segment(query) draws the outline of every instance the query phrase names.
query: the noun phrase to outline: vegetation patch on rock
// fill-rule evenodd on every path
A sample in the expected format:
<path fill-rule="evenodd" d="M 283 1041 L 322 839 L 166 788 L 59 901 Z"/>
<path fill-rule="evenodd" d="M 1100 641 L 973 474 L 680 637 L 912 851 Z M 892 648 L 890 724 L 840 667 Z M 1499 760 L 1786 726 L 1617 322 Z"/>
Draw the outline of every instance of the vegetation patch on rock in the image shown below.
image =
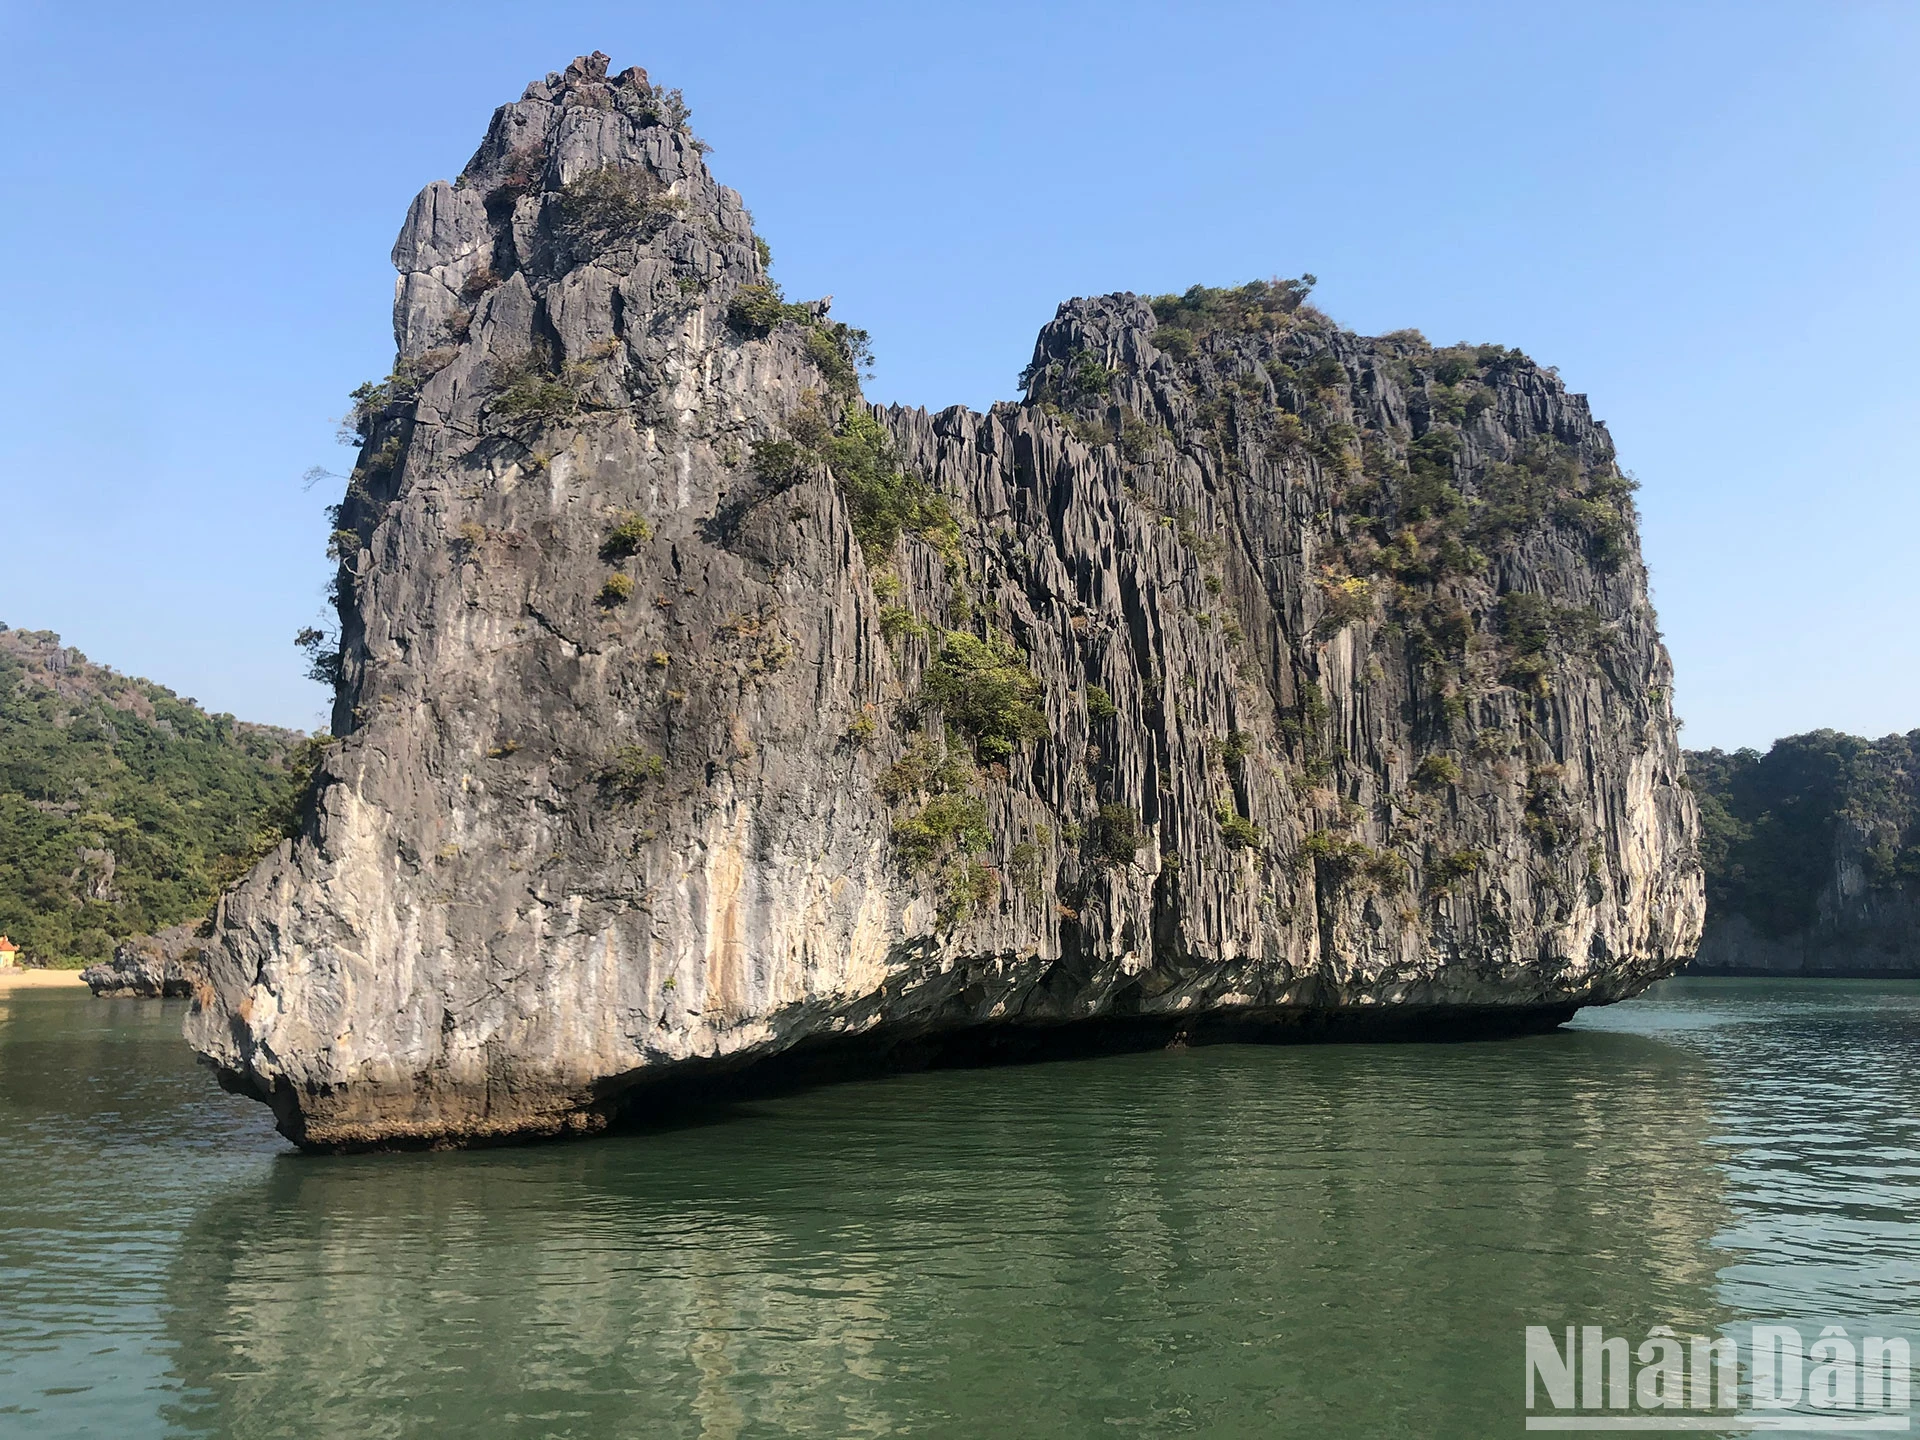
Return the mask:
<path fill-rule="evenodd" d="M 969 739 L 983 762 L 1007 760 L 1018 745 L 1044 738 L 1048 733 L 1047 717 L 1039 704 L 1044 689 L 1015 647 L 1002 640 L 981 638 L 965 632 L 949 631 L 925 677 L 923 698 L 938 707 L 947 723 Z"/>

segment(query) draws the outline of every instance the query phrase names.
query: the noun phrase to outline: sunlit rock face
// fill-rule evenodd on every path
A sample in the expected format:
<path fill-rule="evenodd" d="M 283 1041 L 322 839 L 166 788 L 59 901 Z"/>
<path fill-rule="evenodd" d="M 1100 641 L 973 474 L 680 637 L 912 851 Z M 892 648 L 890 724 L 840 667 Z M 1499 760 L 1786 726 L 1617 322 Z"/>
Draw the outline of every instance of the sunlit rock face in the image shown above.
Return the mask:
<path fill-rule="evenodd" d="M 416 198 L 395 248 L 397 369 L 359 403 L 364 449 L 338 516 L 340 648 L 334 730 L 303 831 L 226 897 L 187 1035 L 229 1085 L 271 1103 L 286 1135 L 314 1147 L 456 1142 L 597 1130 L 669 1079 L 815 1056 L 1242 1035 L 1524 1028 L 1636 992 L 1686 959 L 1701 927 L 1701 874 L 1631 503 L 1607 436 L 1552 372 L 1496 346 L 1435 350 L 1411 331 L 1369 340 L 1338 329 L 1289 281 L 1151 302 L 1129 294 L 1067 302 L 1039 335 L 1024 400 L 981 413 L 868 408 L 857 391 L 865 337 L 767 287 L 766 253 L 737 194 L 713 180 L 676 96 L 589 56 L 499 110 L 468 169 Z"/>

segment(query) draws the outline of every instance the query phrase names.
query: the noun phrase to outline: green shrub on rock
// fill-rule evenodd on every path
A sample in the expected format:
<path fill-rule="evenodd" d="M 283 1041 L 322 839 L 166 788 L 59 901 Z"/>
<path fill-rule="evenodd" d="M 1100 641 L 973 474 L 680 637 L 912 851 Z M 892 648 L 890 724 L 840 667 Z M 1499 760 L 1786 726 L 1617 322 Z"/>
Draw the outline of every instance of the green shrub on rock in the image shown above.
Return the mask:
<path fill-rule="evenodd" d="M 1192 332 L 1176 326 L 1164 325 L 1153 331 L 1152 339 L 1157 348 L 1179 361 L 1190 359 L 1194 351 L 1194 338 Z"/>
<path fill-rule="evenodd" d="M 1450 893 L 1460 882 L 1476 873 L 1482 868 L 1483 858 L 1479 851 L 1460 849 L 1438 855 L 1427 867 L 1426 888 L 1433 893 Z"/>
<path fill-rule="evenodd" d="M 1255 749 L 1255 737 L 1248 733 L 1235 729 L 1220 739 L 1209 742 L 1209 747 L 1227 767 L 1237 772 Z"/>
<path fill-rule="evenodd" d="M 577 250 L 596 251 L 642 236 L 652 222 L 678 214 L 684 207 L 679 198 L 668 194 L 649 170 L 608 164 L 584 174 L 562 187 L 558 199 L 558 234 Z"/>
<path fill-rule="evenodd" d="M 1230 850 L 1262 850 L 1265 845 L 1265 837 L 1260 828 L 1247 818 L 1239 815 L 1230 799 L 1223 798 L 1216 807 L 1216 819 L 1220 826 L 1223 840 Z"/>
<path fill-rule="evenodd" d="M 873 355 L 868 332 L 838 322 L 818 323 L 809 329 L 806 342 L 808 353 L 827 381 L 830 389 L 849 397 L 856 391 L 861 374 L 872 363 Z"/>
<path fill-rule="evenodd" d="M 972 765 L 961 752 L 948 749 L 935 739 L 921 735 L 912 742 L 904 755 L 890 766 L 879 782 L 880 794 L 891 804 L 896 804 L 916 794 L 942 795 L 967 791 L 977 778 Z"/>
<path fill-rule="evenodd" d="M 730 328 L 755 340 L 766 337 L 782 324 L 793 324 L 803 328 L 808 356 L 821 371 L 830 392 L 850 401 L 857 393 L 859 379 L 873 361 L 870 335 L 864 330 L 828 319 L 812 305 L 786 302 L 779 285 L 771 281 L 741 287 L 730 300 L 727 317 Z"/>
<path fill-rule="evenodd" d="M 1019 892 L 1031 906 L 1039 906 L 1044 901 L 1043 876 L 1043 853 L 1039 845 L 1032 841 L 1022 841 L 1014 845 L 1009 854 L 1007 872 Z"/>
<path fill-rule="evenodd" d="M 977 911 L 985 908 L 997 898 L 999 891 L 999 875 L 992 866 L 964 857 L 954 857 L 942 869 L 939 911 L 939 923 L 945 927 L 963 923 Z"/>
<path fill-rule="evenodd" d="M 1190 337 L 1200 337 L 1217 330 L 1229 333 L 1255 333 L 1269 328 L 1284 327 L 1290 317 L 1300 309 L 1317 280 L 1311 273 L 1292 280 L 1256 281 L 1229 290 L 1196 285 L 1181 294 L 1155 296 L 1150 303 L 1161 329 L 1156 332 L 1156 344 L 1172 353 L 1182 344 L 1178 341 L 1169 347 L 1166 327 L 1171 326 Z"/>
<path fill-rule="evenodd" d="M 989 850 L 993 840 L 984 801 L 973 795 L 948 793 L 932 796 L 916 814 L 896 822 L 891 833 L 897 851 L 910 871 L 921 872 L 952 853 L 975 854 Z"/>
<path fill-rule="evenodd" d="M 650 523 L 642 516 L 630 512 L 620 517 L 603 540 L 600 551 L 601 558 L 608 563 L 619 563 L 636 554 L 641 545 L 651 540 L 653 533 Z"/>
<path fill-rule="evenodd" d="M 1144 841 L 1144 837 L 1139 816 L 1132 808 L 1123 804 L 1111 803 L 1102 805 L 1093 821 L 1087 827 L 1086 836 L 1094 857 L 1101 863 L 1110 866 L 1131 864 Z"/>
<path fill-rule="evenodd" d="M 755 338 L 764 338 L 777 326 L 784 323 L 810 325 L 815 317 L 811 308 L 805 304 L 785 302 L 780 286 L 770 281 L 764 284 L 743 286 L 736 292 L 729 305 L 727 320 L 732 329 Z"/>
<path fill-rule="evenodd" d="M 879 557 L 891 552 L 904 532 L 924 538 L 945 554 L 957 548 L 958 530 L 947 502 L 921 479 L 900 469 L 885 432 L 863 406 L 852 406 L 837 433 L 823 445 L 824 456 L 849 507 L 856 537 L 869 557 Z"/>
<path fill-rule="evenodd" d="M 1346 837 L 1330 831 L 1322 830 L 1310 833 L 1303 842 L 1300 853 L 1303 863 L 1312 863 L 1319 877 L 1336 889 L 1397 890 L 1406 884 L 1409 868 L 1403 859 L 1390 851 L 1378 850 L 1359 840 Z"/>
<path fill-rule="evenodd" d="M 534 356 L 529 354 L 512 359 L 497 361 L 490 366 L 489 377 L 496 390 L 491 407 L 495 415 L 508 420 L 530 420 L 553 423 L 569 418 L 580 409 L 583 366 L 570 366 L 557 374 L 545 366 Z"/>
<path fill-rule="evenodd" d="M 1503 682 L 1544 699 L 1551 691 L 1550 676 L 1556 657 L 1590 653 L 1604 630 L 1604 620 L 1590 607 L 1562 604 L 1535 593 L 1511 592 L 1501 597 L 1496 610 L 1499 632 L 1508 657 L 1502 676 Z"/>
<path fill-rule="evenodd" d="M 971 739 L 982 761 L 1006 760 L 1018 744 L 1043 738 L 1048 734 L 1047 718 L 1038 703 L 1044 693 L 1040 682 L 1025 665 L 1018 651 L 1006 642 L 982 639 L 966 632 L 948 631 L 937 658 L 926 672 L 923 697 L 940 708 L 947 723 Z"/>
<path fill-rule="evenodd" d="M 602 768 L 599 778 L 602 784 L 616 799 L 626 802 L 636 800 L 652 784 L 665 776 L 664 759 L 637 746 L 625 746 L 616 750 L 607 765 Z"/>

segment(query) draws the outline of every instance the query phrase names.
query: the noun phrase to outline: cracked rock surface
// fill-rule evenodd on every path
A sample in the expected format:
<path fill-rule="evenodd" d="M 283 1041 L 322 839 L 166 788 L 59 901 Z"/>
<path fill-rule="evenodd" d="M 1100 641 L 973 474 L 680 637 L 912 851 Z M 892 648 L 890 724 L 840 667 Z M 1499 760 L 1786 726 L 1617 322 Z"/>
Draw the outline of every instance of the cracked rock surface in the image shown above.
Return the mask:
<path fill-rule="evenodd" d="M 1152 302 L 1129 294 L 1069 301 L 1039 335 L 1025 399 L 981 413 L 868 407 L 856 392 L 862 336 L 774 292 L 742 198 L 713 179 L 676 96 L 592 55 L 501 108 L 461 178 L 421 191 L 396 242 L 396 373 L 360 398 L 363 451 L 336 521 L 340 622 L 336 714 L 304 829 L 224 898 L 187 1035 L 229 1086 L 269 1102 L 287 1136 L 312 1147 L 461 1142 L 598 1130 L 654 1082 L 826 1049 L 1123 1026 L 1135 1037 L 1484 1022 L 1520 1028 L 1635 993 L 1688 958 L 1703 918 L 1695 833 L 1627 488 L 1585 401 L 1519 352 L 1342 332 L 1290 281 Z"/>

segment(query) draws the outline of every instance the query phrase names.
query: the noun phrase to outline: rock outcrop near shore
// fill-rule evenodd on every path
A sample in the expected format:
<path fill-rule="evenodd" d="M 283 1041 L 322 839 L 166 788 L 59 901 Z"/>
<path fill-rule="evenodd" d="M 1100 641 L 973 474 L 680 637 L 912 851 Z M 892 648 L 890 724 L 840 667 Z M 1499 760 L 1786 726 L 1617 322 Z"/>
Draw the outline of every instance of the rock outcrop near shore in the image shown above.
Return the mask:
<path fill-rule="evenodd" d="M 182 924 L 152 935 L 133 937 L 116 945 L 112 960 L 85 968 L 79 975 L 98 998 L 185 998 L 204 986 L 204 954 L 206 941 L 200 937 L 198 924 Z"/>
<path fill-rule="evenodd" d="M 309 1147 L 458 1142 L 591 1131 L 682 1082 L 801 1057 L 1108 1037 L 1528 1027 L 1634 993 L 1688 958 L 1702 924 L 1701 870 L 1627 482 L 1583 398 L 1517 351 L 1345 333 L 1306 302 L 1308 281 L 1069 301 L 1039 335 L 1023 401 L 976 412 L 869 408 L 858 393 L 866 336 L 776 291 L 741 197 L 713 180 L 677 96 L 588 56 L 501 109 L 466 171 L 419 194 L 395 247 L 397 367 L 358 399 L 364 448 L 336 522 L 341 627 L 334 732 L 304 830 L 226 896 L 187 1034 L 230 1086 L 271 1104 L 284 1134 Z"/>

